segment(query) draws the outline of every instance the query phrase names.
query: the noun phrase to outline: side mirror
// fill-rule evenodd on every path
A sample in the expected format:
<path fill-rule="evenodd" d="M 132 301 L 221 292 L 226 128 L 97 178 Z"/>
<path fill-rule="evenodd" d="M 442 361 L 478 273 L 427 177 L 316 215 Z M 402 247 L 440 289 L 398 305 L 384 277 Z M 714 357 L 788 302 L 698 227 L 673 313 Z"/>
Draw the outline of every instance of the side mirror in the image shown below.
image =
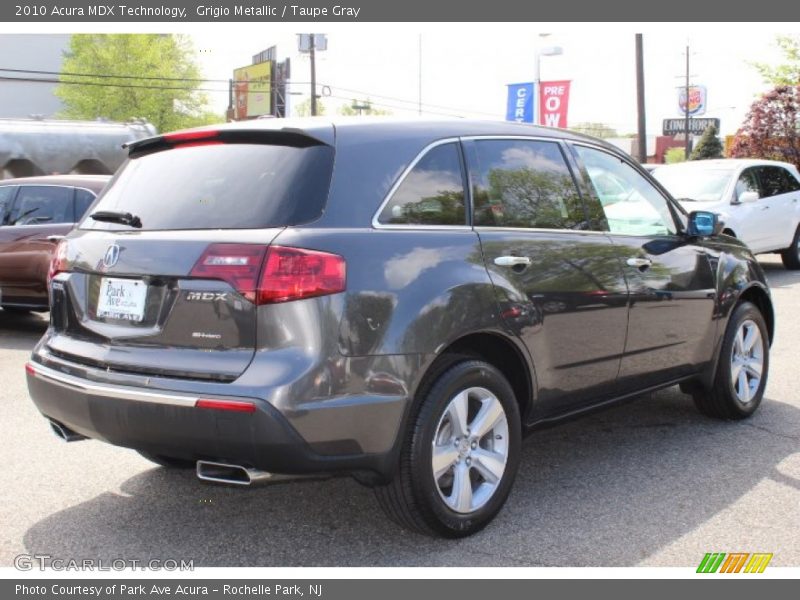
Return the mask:
<path fill-rule="evenodd" d="M 749 203 L 757 201 L 759 198 L 758 192 L 752 191 L 746 191 L 739 194 L 737 201 L 733 203 Z"/>
<path fill-rule="evenodd" d="M 718 235 L 722 231 L 724 224 L 720 219 L 716 213 L 704 211 L 694 211 L 689 214 L 686 234 L 691 237 L 709 237 Z"/>

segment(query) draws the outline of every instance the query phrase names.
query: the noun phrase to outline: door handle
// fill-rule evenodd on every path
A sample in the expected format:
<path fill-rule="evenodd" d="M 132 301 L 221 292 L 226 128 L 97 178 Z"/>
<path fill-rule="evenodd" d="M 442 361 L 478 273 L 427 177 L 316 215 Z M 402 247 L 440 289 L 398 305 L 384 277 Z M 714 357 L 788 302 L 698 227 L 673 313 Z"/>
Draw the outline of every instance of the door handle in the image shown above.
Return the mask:
<path fill-rule="evenodd" d="M 494 264 L 498 266 L 511 267 L 522 265 L 527 266 L 531 264 L 531 260 L 529 257 L 521 256 L 499 256 L 494 259 Z"/>
<path fill-rule="evenodd" d="M 765 205 L 761 207 L 761 209 L 762 211 L 767 210 L 771 207 L 769 205 Z"/>
<path fill-rule="evenodd" d="M 641 269 L 646 269 L 652 265 L 652 261 L 648 258 L 636 257 L 631 257 L 626 260 L 627 265 Z"/>
<path fill-rule="evenodd" d="M 56 243 L 64 239 L 66 237 L 62 235 L 50 235 L 46 237 L 47 241 L 53 242 Z"/>

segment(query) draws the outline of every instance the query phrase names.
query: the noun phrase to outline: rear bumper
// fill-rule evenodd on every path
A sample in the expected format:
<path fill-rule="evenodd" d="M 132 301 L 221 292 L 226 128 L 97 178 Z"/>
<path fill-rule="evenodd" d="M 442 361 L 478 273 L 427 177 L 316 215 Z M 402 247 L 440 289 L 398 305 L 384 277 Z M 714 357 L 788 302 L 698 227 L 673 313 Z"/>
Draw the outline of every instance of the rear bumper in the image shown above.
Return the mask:
<path fill-rule="evenodd" d="M 33 402 L 44 416 L 86 437 L 155 454 L 191 460 L 219 460 L 284 474 L 305 474 L 331 472 L 371 472 L 389 479 L 393 470 L 396 444 L 390 442 L 387 452 L 365 453 L 355 440 L 331 439 L 311 444 L 301 436 L 284 415 L 265 399 L 250 397 L 191 394 L 125 385 L 116 385 L 66 373 L 36 362 L 26 364 L 28 389 Z M 198 400 L 208 399 L 228 401 L 241 410 L 220 410 L 198 406 Z M 339 449 L 336 454 L 319 452 L 319 447 Z"/>

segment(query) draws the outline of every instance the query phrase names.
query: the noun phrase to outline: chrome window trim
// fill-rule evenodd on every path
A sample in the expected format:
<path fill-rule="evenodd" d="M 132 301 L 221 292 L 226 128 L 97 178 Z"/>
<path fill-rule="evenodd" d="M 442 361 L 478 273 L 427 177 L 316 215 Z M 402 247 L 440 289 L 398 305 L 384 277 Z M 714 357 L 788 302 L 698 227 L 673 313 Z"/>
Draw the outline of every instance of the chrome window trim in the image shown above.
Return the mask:
<path fill-rule="evenodd" d="M 371 224 L 374 229 L 462 229 L 468 230 L 472 228 L 468 224 L 458 225 L 435 225 L 413 224 L 384 224 L 379 222 L 379 216 L 408 175 L 429 151 L 439 146 L 452 143 L 458 144 L 461 138 L 453 137 L 434 141 L 423 148 L 415 157 L 403 171 L 387 193 L 386 196 L 373 216 Z M 469 209 L 467 202 L 466 189 L 465 191 L 465 216 L 468 215 Z"/>
<path fill-rule="evenodd" d="M 576 234 L 600 236 L 607 236 L 609 232 L 594 230 L 565 229 L 545 228 L 506 227 L 479 225 L 472 228 L 477 232 L 501 232 L 505 231 L 514 232 L 543 233 L 566 234 Z"/>

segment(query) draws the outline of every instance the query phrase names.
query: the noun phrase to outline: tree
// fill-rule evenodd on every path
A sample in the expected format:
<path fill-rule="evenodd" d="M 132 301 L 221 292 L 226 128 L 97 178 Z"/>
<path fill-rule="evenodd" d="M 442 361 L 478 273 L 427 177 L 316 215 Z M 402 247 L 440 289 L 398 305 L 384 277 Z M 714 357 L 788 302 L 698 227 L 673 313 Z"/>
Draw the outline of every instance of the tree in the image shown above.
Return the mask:
<path fill-rule="evenodd" d="M 800 85 L 796 86 L 780 86 L 765 94 L 751 106 L 743 125 L 736 133 L 730 154 L 733 157 L 751 157 L 784 161 L 792 163 L 800 167 Z"/>
<path fill-rule="evenodd" d="M 353 116 L 368 115 L 372 116 L 391 115 L 391 111 L 377 108 L 374 107 L 369 99 L 360 101 L 353 98 L 352 105 L 343 105 L 339 110 L 339 114 L 345 116 Z"/>
<path fill-rule="evenodd" d="M 689 160 L 699 160 L 721 158 L 723 157 L 723 146 L 718 136 L 717 128 L 713 125 L 709 125 L 702 135 L 697 145 L 691 155 Z"/>
<path fill-rule="evenodd" d="M 71 37 L 69 50 L 65 54 L 60 81 L 55 93 L 65 104 L 62 114 L 66 118 L 89 119 L 102 118 L 121 121 L 142 117 L 154 124 L 160 132 L 222 121 L 222 117 L 208 111 L 206 95 L 198 90 L 202 82 L 200 70 L 193 58 L 193 50 L 188 37 L 177 35 L 139 34 L 76 34 Z"/>
<path fill-rule="evenodd" d="M 775 66 L 769 65 L 765 63 L 754 63 L 755 67 L 766 81 L 776 86 L 795 86 L 800 84 L 800 37 L 784 36 L 778 36 L 777 40 L 777 44 L 783 52 L 786 63 Z"/>
<path fill-rule="evenodd" d="M 618 133 L 612 126 L 599 122 L 582 122 L 570 127 L 571 130 L 588 135 L 600 138 L 607 138 L 618 137 Z"/>
<path fill-rule="evenodd" d="M 311 116 L 311 103 L 310 98 L 298 104 L 293 110 L 296 116 L 302 117 L 306 117 Z M 326 111 L 325 107 L 318 98 L 317 103 L 317 116 L 324 115 Z"/>

